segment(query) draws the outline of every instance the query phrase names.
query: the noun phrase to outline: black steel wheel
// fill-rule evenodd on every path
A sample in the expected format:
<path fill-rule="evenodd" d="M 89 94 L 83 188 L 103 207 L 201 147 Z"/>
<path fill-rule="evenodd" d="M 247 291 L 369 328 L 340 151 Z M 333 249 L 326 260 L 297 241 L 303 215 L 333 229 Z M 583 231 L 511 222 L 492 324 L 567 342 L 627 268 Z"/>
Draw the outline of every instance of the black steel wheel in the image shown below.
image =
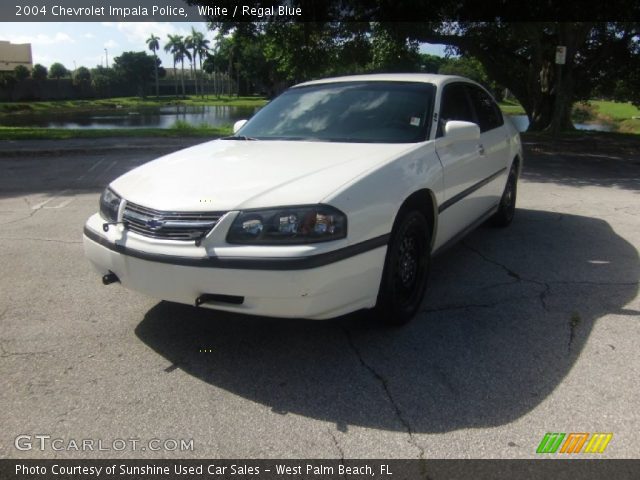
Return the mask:
<path fill-rule="evenodd" d="M 430 265 L 430 231 L 428 223 L 423 214 L 414 210 L 403 214 L 394 228 L 388 248 L 375 312 L 379 319 L 388 324 L 399 325 L 407 323 L 417 312 L 425 293 Z"/>

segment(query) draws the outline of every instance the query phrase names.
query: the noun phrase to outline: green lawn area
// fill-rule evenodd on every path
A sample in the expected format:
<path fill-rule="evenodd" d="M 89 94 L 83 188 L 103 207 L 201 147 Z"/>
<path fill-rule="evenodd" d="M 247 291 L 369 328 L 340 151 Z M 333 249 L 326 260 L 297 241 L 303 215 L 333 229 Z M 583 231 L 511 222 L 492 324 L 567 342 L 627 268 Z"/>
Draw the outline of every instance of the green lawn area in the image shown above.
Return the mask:
<path fill-rule="evenodd" d="M 513 101 L 505 100 L 501 102 L 500 101 L 499 106 L 503 112 L 508 115 L 524 115 L 525 113 L 524 108 L 518 103 Z"/>
<path fill-rule="evenodd" d="M 629 102 L 625 103 L 599 100 L 591 100 L 589 103 L 597 109 L 599 113 L 609 116 L 615 120 L 619 120 L 630 119 L 634 116 L 640 116 L 640 109 Z"/>
<path fill-rule="evenodd" d="M 124 97 L 90 100 L 69 100 L 47 101 L 17 102 L 6 102 L 0 103 L 0 113 L 56 113 L 73 111 L 94 110 L 129 109 L 131 110 L 172 105 L 215 106 L 229 106 L 253 108 L 262 106 L 267 103 L 266 99 L 261 97 L 209 96 L 202 97 L 198 96 L 176 97 L 170 96 L 158 97 L 149 97 L 142 99 L 138 97 Z"/>
<path fill-rule="evenodd" d="M 200 137 L 215 138 L 232 134 L 232 127 L 189 126 L 182 124 L 177 124 L 172 128 L 106 129 L 75 129 L 53 128 L 23 127 L 0 127 L 0 140 L 9 140 L 56 139 L 87 138 L 124 137 Z"/>
<path fill-rule="evenodd" d="M 617 131 L 625 133 L 629 133 L 640 134 L 640 118 L 634 119 L 631 117 L 640 117 L 640 109 L 629 102 L 624 103 L 599 100 L 592 100 L 588 102 L 591 107 L 595 119 L 612 124 Z"/>

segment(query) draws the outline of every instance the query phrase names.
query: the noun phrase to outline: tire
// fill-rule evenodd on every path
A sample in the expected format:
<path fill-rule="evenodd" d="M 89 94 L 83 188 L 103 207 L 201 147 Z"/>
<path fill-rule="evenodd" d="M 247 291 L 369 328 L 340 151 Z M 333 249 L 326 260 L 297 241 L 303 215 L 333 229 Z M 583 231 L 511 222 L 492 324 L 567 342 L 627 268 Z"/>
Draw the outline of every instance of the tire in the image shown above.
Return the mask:
<path fill-rule="evenodd" d="M 376 306 L 374 312 L 377 319 L 386 324 L 393 325 L 403 325 L 413 318 L 421 304 L 426 288 L 430 265 L 430 229 L 428 223 L 423 214 L 415 210 L 402 214 L 393 230 L 386 256 L 381 283 Z"/>
<path fill-rule="evenodd" d="M 491 219 L 491 224 L 496 227 L 506 227 L 511 224 L 515 213 L 517 190 L 518 173 L 516 164 L 514 163 L 511 168 L 504 191 L 499 204 L 498 210 Z"/>

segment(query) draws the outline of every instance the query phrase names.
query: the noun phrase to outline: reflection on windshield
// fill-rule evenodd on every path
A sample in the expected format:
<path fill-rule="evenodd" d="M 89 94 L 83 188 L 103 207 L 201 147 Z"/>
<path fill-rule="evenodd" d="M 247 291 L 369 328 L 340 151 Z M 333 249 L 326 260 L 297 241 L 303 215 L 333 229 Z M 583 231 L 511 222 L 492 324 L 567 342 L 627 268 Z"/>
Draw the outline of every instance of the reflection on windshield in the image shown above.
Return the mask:
<path fill-rule="evenodd" d="M 316 85 L 290 89 L 265 107 L 239 131 L 239 135 L 265 140 L 269 139 L 375 143 L 411 143 L 425 140 L 429 130 L 434 86 L 426 83 L 388 82 L 346 82 Z"/>

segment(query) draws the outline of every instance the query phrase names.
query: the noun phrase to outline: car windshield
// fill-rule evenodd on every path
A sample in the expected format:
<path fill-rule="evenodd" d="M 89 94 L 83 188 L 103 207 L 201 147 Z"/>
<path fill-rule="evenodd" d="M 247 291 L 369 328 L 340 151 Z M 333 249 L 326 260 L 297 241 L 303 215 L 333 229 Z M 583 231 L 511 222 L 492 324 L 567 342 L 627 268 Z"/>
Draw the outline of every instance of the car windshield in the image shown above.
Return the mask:
<path fill-rule="evenodd" d="M 284 140 L 377 143 L 412 143 L 424 141 L 428 136 L 435 86 L 425 83 L 375 81 L 371 82 L 348 82 L 321 84 L 290 89 L 275 99 L 261 110 L 241 128 L 235 137 L 265 140 Z"/>

